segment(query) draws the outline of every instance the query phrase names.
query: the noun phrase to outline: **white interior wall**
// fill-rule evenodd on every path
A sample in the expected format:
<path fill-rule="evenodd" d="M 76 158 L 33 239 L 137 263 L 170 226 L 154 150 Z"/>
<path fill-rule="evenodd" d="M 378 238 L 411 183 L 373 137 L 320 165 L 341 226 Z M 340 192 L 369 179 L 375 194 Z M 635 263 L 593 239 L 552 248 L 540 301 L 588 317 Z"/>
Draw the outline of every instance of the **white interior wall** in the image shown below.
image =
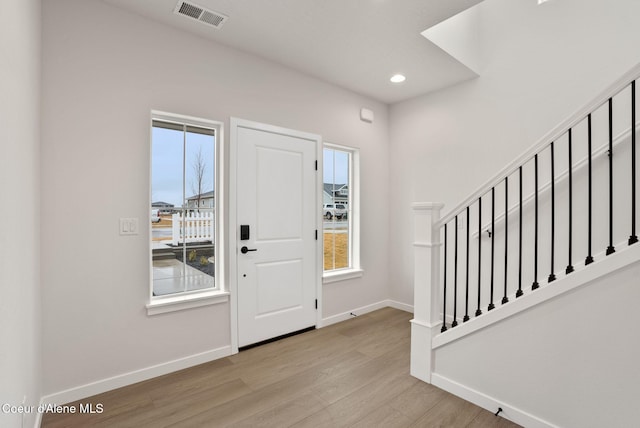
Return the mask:
<path fill-rule="evenodd" d="M 40 289 L 40 253 L 39 249 L 40 221 L 39 201 L 40 195 L 39 151 L 40 145 L 40 83 L 41 25 L 39 0 L 4 2 L 0 15 L 0 56 L 2 63 L 0 70 L 0 198 L 3 205 L 0 224 L 0 335 L 2 342 L 0 349 L 0 403 L 17 406 L 23 404 L 37 406 L 42 391 Z M 0 426 L 33 426 L 36 414 L 23 414 L 0 411 Z"/>
<path fill-rule="evenodd" d="M 608 276 L 547 302 L 437 349 L 435 360 L 435 374 L 495 399 L 505 409 L 513 408 L 547 422 L 546 426 L 569 427 L 628 427 L 637 425 L 640 414 L 637 404 L 637 386 L 640 379 L 640 343 L 629 336 L 635 324 L 636 303 L 640 298 L 640 289 L 637 285 L 637 278 L 640 273 L 640 263 L 634 263 Z M 512 413 L 506 417 L 519 417 Z"/>
<path fill-rule="evenodd" d="M 588 102 L 603 89 L 640 61 L 640 52 L 629 48 L 640 43 L 640 33 L 632 18 L 640 13 L 640 4 L 632 0 L 618 0 L 614 5 L 594 0 L 567 0 L 547 2 L 540 6 L 534 1 L 486 0 L 479 5 L 481 46 L 483 70 L 478 78 L 438 92 L 393 105 L 390 111 L 390 179 L 392 215 L 390 219 L 390 275 L 393 280 L 392 299 L 407 303 L 413 301 L 411 202 L 445 202 L 444 214 L 559 123 Z"/>
<path fill-rule="evenodd" d="M 45 394 L 52 394 L 171 361 L 224 348 L 230 345 L 229 304 L 216 305 L 149 317 L 145 309 L 149 291 L 148 232 L 143 226 L 138 236 L 118 236 L 119 217 L 137 217 L 144 226 L 149 212 L 149 117 L 152 109 L 223 121 L 228 146 L 229 117 L 233 116 L 323 135 L 325 141 L 360 148 L 362 192 L 361 255 L 364 277 L 323 286 L 324 318 L 388 299 L 387 225 L 388 175 L 388 111 L 387 106 L 249 55 L 165 27 L 96 0 L 61 0 L 43 3 L 43 182 L 42 251 Z M 372 125 L 359 120 L 360 107 L 372 109 L 376 119 Z"/>

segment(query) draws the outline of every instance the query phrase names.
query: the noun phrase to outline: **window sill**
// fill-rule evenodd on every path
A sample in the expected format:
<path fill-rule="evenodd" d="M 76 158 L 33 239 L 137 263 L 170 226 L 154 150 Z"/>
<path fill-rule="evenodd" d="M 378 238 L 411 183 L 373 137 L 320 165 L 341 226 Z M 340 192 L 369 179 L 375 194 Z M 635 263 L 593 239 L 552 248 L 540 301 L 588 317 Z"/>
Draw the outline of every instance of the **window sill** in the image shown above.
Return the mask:
<path fill-rule="evenodd" d="M 164 297 L 154 297 L 146 306 L 148 316 L 205 306 L 225 303 L 229 301 L 229 292 L 217 290 L 189 294 L 184 294 L 176 296 Z"/>
<path fill-rule="evenodd" d="M 362 269 L 357 269 L 347 269 L 336 271 L 327 272 L 323 274 L 323 284 L 331 283 L 340 281 L 362 277 L 364 272 Z"/>

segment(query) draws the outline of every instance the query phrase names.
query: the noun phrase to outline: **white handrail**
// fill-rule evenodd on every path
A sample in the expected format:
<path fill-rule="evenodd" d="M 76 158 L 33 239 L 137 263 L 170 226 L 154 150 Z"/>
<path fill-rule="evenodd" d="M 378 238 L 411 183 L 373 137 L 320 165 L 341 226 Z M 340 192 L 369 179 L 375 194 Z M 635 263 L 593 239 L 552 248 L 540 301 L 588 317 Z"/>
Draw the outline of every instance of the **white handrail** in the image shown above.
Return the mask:
<path fill-rule="evenodd" d="M 503 181 L 505 177 L 517 171 L 520 166 L 525 164 L 552 142 L 563 136 L 568 130 L 576 125 L 618 93 L 627 87 L 633 81 L 640 77 L 640 62 L 612 84 L 607 87 L 589 103 L 570 116 L 545 135 L 521 155 L 502 169 L 498 173 L 461 202 L 440 219 L 437 226 L 440 227 L 452 220 L 454 217 L 476 201 L 479 196 L 483 195 Z"/>

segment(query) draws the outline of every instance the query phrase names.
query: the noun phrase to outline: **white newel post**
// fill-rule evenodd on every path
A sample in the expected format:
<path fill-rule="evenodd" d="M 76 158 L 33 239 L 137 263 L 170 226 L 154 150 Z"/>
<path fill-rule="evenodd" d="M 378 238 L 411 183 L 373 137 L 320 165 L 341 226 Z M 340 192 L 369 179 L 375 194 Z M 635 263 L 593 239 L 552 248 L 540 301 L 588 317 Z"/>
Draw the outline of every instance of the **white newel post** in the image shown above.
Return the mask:
<path fill-rule="evenodd" d="M 430 384 L 433 364 L 431 342 L 434 335 L 438 333 L 441 325 L 439 314 L 440 240 L 440 230 L 434 230 L 434 225 L 440 220 L 440 212 L 444 205 L 440 203 L 414 203 L 412 207 L 414 216 L 414 317 L 411 321 L 411 357 L 410 374 Z"/>

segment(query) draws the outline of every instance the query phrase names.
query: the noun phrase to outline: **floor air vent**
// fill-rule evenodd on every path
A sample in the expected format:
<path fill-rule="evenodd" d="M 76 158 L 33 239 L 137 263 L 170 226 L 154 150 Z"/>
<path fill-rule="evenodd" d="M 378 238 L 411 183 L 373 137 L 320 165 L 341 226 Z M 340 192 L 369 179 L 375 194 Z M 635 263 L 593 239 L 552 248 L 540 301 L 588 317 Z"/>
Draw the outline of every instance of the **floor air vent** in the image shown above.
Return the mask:
<path fill-rule="evenodd" d="M 174 11 L 174 13 L 194 19 L 217 29 L 221 28 L 228 18 L 226 15 L 216 12 L 207 9 L 189 2 L 183 1 L 179 1 Z"/>

